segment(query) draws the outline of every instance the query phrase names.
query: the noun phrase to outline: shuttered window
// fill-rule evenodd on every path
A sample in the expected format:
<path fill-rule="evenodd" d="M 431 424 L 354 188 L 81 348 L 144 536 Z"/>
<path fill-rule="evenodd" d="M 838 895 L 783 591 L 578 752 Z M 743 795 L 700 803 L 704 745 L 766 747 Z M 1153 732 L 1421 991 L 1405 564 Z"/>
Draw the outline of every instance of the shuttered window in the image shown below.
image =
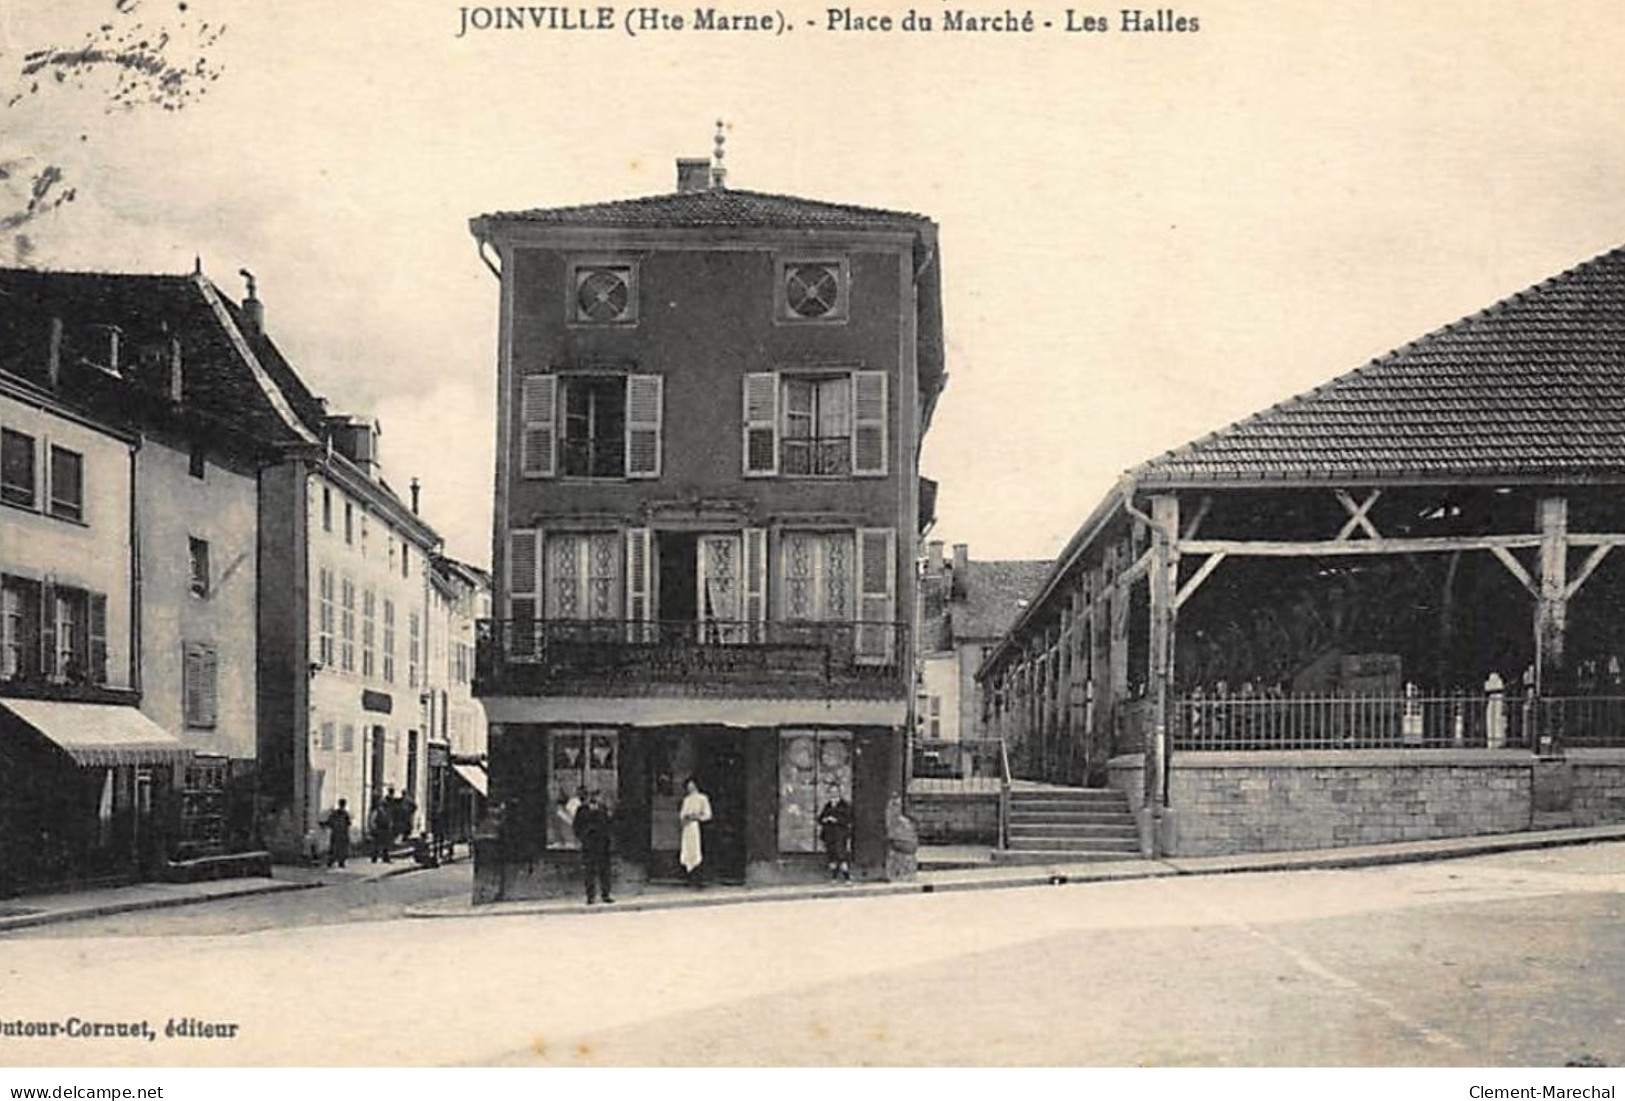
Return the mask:
<path fill-rule="evenodd" d="M 532 528 L 510 531 L 507 562 L 507 616 L 509 620 L 508 656 L 512 660 L 526 660 L 535 658 L 538 650 L 535 635 L 539 606 L 540 583 L 539 532 Z"/>
<path fill-rule="evenodd" d="M 554 476 L 556 465 L 556 408 L 557 378 L 553 375 L 531 375 L 523 377 L 521 393 L 521 469 L 523 476 L 533 478 Z"/>
<path fill-rule="evenodd" d="M 656 375 L 633 375 L 628 377 L 626 387 L 625 434 L 626 476 L 630 478 L 656 478 L 660 476 L 662 456 L 663 377 Z"/>
<path fill-rule="evenodd" d="M 846 373 L 806 373 L 752 372 L 743 377 L 742 470 L 747 477 L 782 475 L 809 477 L 885 476 L 888 472 L 889 381 L 885 371 L 857 371 Z"/>
<path fill-rule="evenodd" d="M 858 534 L 860 595 L 859 600 L 860 623 L 856 641 L 857 660 L 864 663 L 885 664 L 892 661 L 895 648 L 895 587 L 896 583 L 895 532 L 891 529 L 863 529 Z"/>
<path fill-rule="evenodd" d="M 197 642 L 185 643 L 183 674 L 184 710 L 186 726 L 194 728 L 213 728 L 217 725 L 218 707 L 218 660 L 216 648 L 212 644 Z"/>
<path fill-rule="evenodd" d="M 630 641 L 652 641 L 652 565 L 650 549 L 651 533 L 648 528 L 634 528 L 626 531 L 626 575 L 627 585 L 626 602 Z"/>

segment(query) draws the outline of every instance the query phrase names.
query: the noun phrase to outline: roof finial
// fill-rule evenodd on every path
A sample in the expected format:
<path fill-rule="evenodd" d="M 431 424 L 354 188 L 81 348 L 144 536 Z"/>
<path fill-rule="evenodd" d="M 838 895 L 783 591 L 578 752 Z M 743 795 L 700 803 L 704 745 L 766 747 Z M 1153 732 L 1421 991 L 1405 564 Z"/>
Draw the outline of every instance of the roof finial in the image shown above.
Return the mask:
<path fill-rule="evenodd" d="M 194 264 L 193 275 L 200 276 L 204 273 L 200 254 L 194 254 Z"/>
<path fill-rule="evenodd" d="M 726 171 L 723 162 L 725 155 L 726 129 L 724 120 L 719 119 L 716 123 L 716 133 L 714 141 L 713 164 L 711 171 L 711 187 L 716 190 L 725 187 Z"/>

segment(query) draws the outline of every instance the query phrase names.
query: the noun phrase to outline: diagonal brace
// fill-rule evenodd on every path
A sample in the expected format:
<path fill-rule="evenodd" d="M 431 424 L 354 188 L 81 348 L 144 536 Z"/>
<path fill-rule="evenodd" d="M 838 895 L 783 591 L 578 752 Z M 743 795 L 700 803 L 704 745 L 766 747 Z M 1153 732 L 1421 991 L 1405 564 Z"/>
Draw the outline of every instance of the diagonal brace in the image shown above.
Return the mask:
<path fill-rule="evenodd" d="M 1372 490 L 1362 503 L 1356 504 L 1352 497 L 1346 490 L 1340 489 L 1333 490 L 1335 495 L 1350 517 L 1340 530 L 1336 538 L 1340 541 L 1348 539 L 1357 529 L 1364 531 L 1369 538 L 1380 539 L 1381 534 L 1369 518 L 1370 510 L 1380 497 L 1381 491 L 1380 487 Z"/>

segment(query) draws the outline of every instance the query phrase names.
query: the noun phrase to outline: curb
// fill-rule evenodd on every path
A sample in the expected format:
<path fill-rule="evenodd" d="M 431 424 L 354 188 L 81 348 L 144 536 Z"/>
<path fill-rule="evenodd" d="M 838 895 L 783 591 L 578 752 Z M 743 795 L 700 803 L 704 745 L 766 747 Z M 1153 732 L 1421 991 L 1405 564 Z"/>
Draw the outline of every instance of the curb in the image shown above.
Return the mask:
<path fill-rule="evenodd" d="M 13 930 L 135 912 L 172 908 L 181 906 L 321 887 L 323 883 L 298 883 L 284 880 L 250 886 L 217 893 L 109 902 L 73 910 L 49 910 L 0 918 L 0 933 Z"/>
<path fill-rule="evenodd" d="M 1169 878 L 1317 870 L 1337 870 L 1411 863 L 1423 863 L 1501 853 L 1625 841 L 1625 825 L 1500 835 L 1470 839 L 1454 839 L 1433 849 L 1394 848 L 1390 850 L 1293 856 L 1289 853 L 1239 860 L 1227 865 L 1202 866 L 1186 862 L 1195 858 L 1135 862 L 1142 866 L 1115 872 L 1104 870 L 1111 865 L 1055 865 L 1045 870 L 1007 877 L 929 882 L 860 884 L 846 887 L 709 896 L 687 895 L 658 898 L 635 898 L 605 906 L 532 900 L 484 905 L 462 904 L 456 909 L 438 909 L 432 903 L 404 908 L 405 918 L 426 919 L 568 915 L 604 912 L 638 912 L 760 903 L 862 898 L 1073 885 Z"/>

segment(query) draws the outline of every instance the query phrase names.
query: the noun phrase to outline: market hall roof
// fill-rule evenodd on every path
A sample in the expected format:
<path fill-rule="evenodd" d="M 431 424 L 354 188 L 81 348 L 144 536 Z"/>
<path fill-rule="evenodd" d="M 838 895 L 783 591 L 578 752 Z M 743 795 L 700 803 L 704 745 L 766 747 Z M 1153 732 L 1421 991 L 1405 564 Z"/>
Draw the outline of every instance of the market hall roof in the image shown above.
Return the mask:
<path fill-rule="evenodd" d="M 1126 479 L 1142 485 L 1278 484 L 1288 482 L 1625 477 L 1625 249 L 1614 249 L 1378 358 L 1311 391 L 1278 404 L 1129 470 Z"/>

